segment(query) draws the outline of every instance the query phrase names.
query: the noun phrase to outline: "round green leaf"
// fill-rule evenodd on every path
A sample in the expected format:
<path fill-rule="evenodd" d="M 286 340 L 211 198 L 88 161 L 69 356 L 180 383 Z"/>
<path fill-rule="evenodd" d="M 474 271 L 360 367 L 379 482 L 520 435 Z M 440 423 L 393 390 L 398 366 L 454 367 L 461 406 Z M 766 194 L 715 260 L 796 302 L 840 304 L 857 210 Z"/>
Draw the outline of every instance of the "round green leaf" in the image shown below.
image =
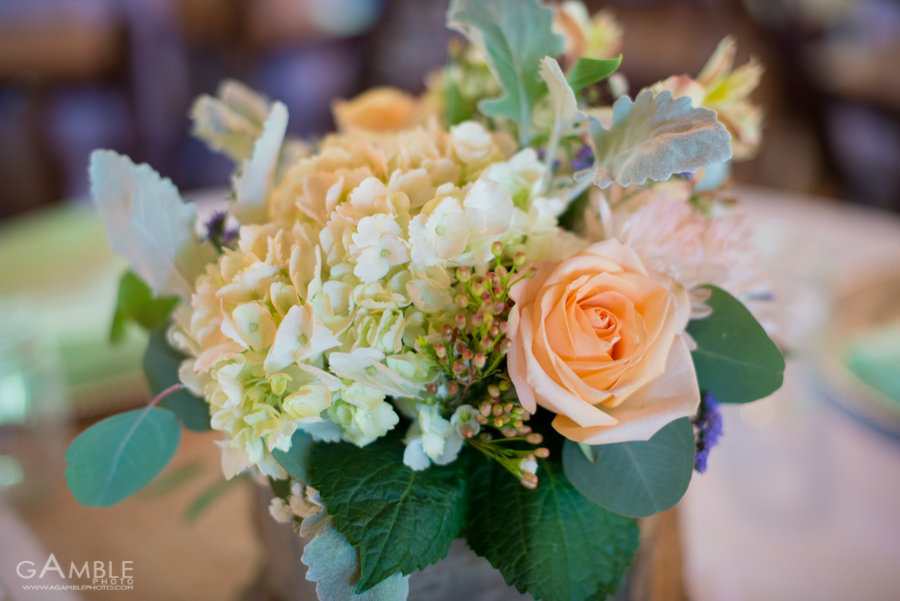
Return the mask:
<path fill-rule="evenodd" d="M 167 324 L 152 331 L 143 362 L 143 368 L 152 393 L 156 395 L 179 382 L 178 369 L 187 356 L 170 346 L 166 339 Z M 176 414 L 186 428 L 195 431 L 203 431 L 210 430 L 210 406 L 204 399 L 197 396 L 186 389 L 182 389 L 168 395 L 159 402 L 159 406 L 170 410 Z"/>
<path fill-rule="evenodd" d="M 79 435 L 71 444 L 65 456 L 68 465 L 65 470 L 65 477 L 70 490 L 81 504 L 89 506 L 107 506 L 112 505 L 132 495 L 148 483 L 169 463 L 178 447 L 181 435 L 181 426 L 175 415 L 170 411 L 156 407 L 135 410 L 116 415 L 96 424 Z"/>
<path fill-rule="evenodd" d="M 634 517 L 645 517 L 664 511 L 674 506 L 686 492 L 693 472 L 695 445 L 693 429 L 689 418 L 680 418 L 660 429 L 650 440 L 591 446 L 595 461 L 589 460 L 577 443 L 566 441 L 563 451 L 563 465 L 567 478 L 580 493 L 595 503 L 618 514 Z"/>
<path fill-rule="evenodd" d="M 308 472 L 312 455 L 312 449 L 315 442 L 311 435 L 302 430 L 298 429 L 292 436 L 290 449 L 286 452 L 276 448 L 273 450 L 273 454 L 278 462 L 284 467 L 291 476 L 303 483 L 310 483 Z"/>
<path fill-rule="evenodd" d="M 722 403 L 746 403 L 766 397 L 782 387 L 785 364 L 782 353 L 743 304 L 725 291 L 709 285 L 712 293 L 707 303 L 712 309 L 712 314 L 705 318 L 691 321 L 686 329 L 698 346 L 692 353 L 700 389 L 711 393 Z"/>

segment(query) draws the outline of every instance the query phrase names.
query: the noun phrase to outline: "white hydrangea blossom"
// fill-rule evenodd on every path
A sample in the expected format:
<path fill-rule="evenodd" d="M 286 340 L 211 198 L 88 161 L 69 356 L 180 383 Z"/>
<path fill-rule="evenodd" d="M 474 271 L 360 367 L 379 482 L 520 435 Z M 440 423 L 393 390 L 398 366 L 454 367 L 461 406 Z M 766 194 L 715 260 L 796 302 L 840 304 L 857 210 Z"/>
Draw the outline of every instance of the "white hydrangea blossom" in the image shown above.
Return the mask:
<path fill-rule="evenodd" d="M 439 465 L 445 465 L 455 460 L 461 449 L 464 439 L 450 421 L 441 416 L 441 406 L 420 404 L 415 407 L 417 418 L 410 427 L 404 440 L 406 447 L 403 458 L 404 464 L 415 470 L 423 470 L 430 466 L 432 462 Z"/>
<path fill-rule="evenodd" d="M 460 265 L 486 265 L 492 258 L 489 246 L 498 239 L 516 252 L 525 249 L 536 258 L 548 258 L 559 212 L 544 208 L 548 201 L 534 197 L 544 169 L 531 149 L 513 155 L 507 139 L 472 121 L 446 131 L 432 127 L 373 137 L 362 134 L 331 135 L 322 141 L 317 154 L 297 157 L 283 165 L 268 197 L 269 223 L 241 227 L 236 250 L 226 250 L 198 281 L 190 309 L 178 312 L 172 337 L 191 357 L 182 368 L 183 380 L 209 401 L 213 428 L 223 432 L 223 468 L 229 478 L 254 464 L 266 475 L 286 476 L 271 452 L 289 449 L 292 434 L 299 428 L 324 441 L 344 440 L 362 446 L 377 439 L 400 423 L 391 399 L 421 400 L 439 372 L 413 348 L 420 335 L 433 339 L 458 310 L 452 300 L 461 291 L 453 272 Z M 416 420 L 422 454 L 431 463 L 455 458 L 462 440 L 456 426 L 434 409 L 422 409 Z M 550 244 L 535 245 L 529 238 L 545 234 Z M 463 420 L 477 432 L 477 422 Z"/>

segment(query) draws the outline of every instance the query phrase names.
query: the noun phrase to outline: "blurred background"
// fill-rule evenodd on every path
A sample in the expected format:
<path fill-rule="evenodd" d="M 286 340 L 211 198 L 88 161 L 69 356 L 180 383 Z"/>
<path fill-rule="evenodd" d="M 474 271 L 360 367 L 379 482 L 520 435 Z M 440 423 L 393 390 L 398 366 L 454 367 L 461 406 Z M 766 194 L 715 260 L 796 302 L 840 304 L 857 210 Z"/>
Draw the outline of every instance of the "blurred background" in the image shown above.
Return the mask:
<path fill-rule="evenodd" d="M 108 343 L 117 286 L 126 264 L 113 254 L 87 199 L 87 162 L 93 148 L 111 148 L 146 163 L 173 180 L 189 200 L 221 202 L 233 164 L 191 137 L 188 110 L 195 95 L 214 92 L 219 81 L 230 76 L 288 105 L 290 133 L 313 139 L 333 129 L 330 102 L 381 84 L 421 93 L 427 72 L 446 64 L 449 35 L 443 24 L 448 0 L 0 0 L 0 599 L 238 599 L 266 599 L 253 585 L 266 578 L 265 509 L 260 521 L 251 489 L 222 486 L 214 434 L 188 433 L 162 485 L 106 511 L 79 507 L 62 484 L 63 452 L 73 434 L 99 417 L 146 402 L 150 395 L 140 367 L 147 336 L 135 329 L 115 348 Z M 634 91 L 674 74 L 696 75 L 725 34 L 738 41 L 737 65 L 757 56 L 767 69 L 753 99 L 765 108 L 763 144 L 757 158 L 733 166 L 738 195 L 754 222 L 765 266 L 770 269 L 777 306 L 769 326 L 789 358 L 786 387 L 770 399 L 745 407 L 726 407 L 724 443 L 711 454 L 709 473 L 695 478 L 680 510 L 685 590 L 667 598 L 706 601 L 894 601 L 900 594 L 900 319 L 900 3 L 890 0 L 587 0 L 590 9 L 610 8 L 624 29 L 622 69 Z M 50 551 L 66 562 L 133 560 L 138 588 L 127 592 L 36 593 L 11 587 L 19 560 L 42 562 Z"/>
<path fill-rule="evenodd" d="M 222 77 L 234 77 L 286 104 L 291 114 L 289 129 L 297 135 L 317 135 L 332 129 L 329 105 L 334 97 L 348 97 L 374 85 L 395 85 L 413 92 L 422 91 L 425 73 L 445 63 L 448 33 L 444 26 L 445 0 L 5 0 L 0 3 L 0 182 L 0 220 L 85 194 L 87 154 L 95 147 L 112 148 L 152 165 L 184 190 L 226 182 L 231 164 L 189 136 L 188 107 L 198 93 L 213 93 Z M 673 74 L 697 74 L 722 36 L 734 33 L 739 43 L 738 65 L 756 55 L 768 69 L 754 98 L 766 107 L 765 144 L 757 160 L 739 165 L 736 180 L 900 210 L 900 49 L 900 5 L 890 0 L 617 0 L 587 3 L 592 10 L 610 6 L 625 30 L 622 71 L 636 90 Z"/>

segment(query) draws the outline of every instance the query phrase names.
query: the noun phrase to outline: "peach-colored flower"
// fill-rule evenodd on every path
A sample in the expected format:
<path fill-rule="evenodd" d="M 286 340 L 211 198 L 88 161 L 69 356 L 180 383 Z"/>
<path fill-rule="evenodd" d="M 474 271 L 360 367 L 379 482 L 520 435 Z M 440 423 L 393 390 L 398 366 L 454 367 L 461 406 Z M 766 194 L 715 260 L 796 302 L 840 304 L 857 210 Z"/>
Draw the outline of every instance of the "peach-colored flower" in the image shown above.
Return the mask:
<path fill-rule="evenodd" d="M 516 304 L 509 318 L 509 337 L 514 343 L 508 359 L 509 372 L 522 406 L 532 413 L 538 404 L 558 414 L 552 426 L 567 438 L 590 445 L 649 439 L 657 430 L 674 419 L 695 414 L 700 398 L 696 375 L 688 348 L 681 336 L 691 311 L 686 290 L 669 278 L 649 274 L 634 251 L 613 239 L 594 244 L 564 261 L 537 263 L 538 274 L 515 285 L 510 295 Z"/>
<path fill-rule="evenodd" d="M 333 103 L 332 110 L 340 132 L 364 131 L 380 133 L 385 132 L 393 132 L 411 128 L 420 124 L 419 100 L 393 87 L 378 87 L 367 91 L 350 100 L 338 100 Z"/>

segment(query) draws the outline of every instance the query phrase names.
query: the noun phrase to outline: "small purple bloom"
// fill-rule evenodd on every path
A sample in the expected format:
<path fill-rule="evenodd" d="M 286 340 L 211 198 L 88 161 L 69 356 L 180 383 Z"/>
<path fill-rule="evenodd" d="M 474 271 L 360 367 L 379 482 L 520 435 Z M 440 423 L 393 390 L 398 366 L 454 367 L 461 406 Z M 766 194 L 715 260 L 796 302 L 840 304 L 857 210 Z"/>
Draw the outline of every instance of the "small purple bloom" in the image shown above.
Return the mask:
<path fill-rule="evenodd" d="M 576 172 L 582 171 L 591 167 L 594 162 L 594 157 L 593 152 L 590 146 L 585 145 L 576 153 L 571 162 L 572 169 Z"/>
<path fill-rule="evenodd" d="M 694 468 L 699 473 L 706 473 L 709 451 L 717 444 L 723 432 L 722 423 L 722 418 L 719 408 L 719 403 L 712 394 L 706 392 L 703 396 L 697 414 L 692 421 L 696 434 L 696 451 Z"/>
<path fill-rule="evenodd" d="M 226 223 L 228 215 L 227 211 L 218 211 L 206 222 L 207 234 L 209 239 L 216 247 L 221 248 L 229 245 L 237 238 L 238 230 L 234 228 L 230 229 L 226 227 Z"/>

